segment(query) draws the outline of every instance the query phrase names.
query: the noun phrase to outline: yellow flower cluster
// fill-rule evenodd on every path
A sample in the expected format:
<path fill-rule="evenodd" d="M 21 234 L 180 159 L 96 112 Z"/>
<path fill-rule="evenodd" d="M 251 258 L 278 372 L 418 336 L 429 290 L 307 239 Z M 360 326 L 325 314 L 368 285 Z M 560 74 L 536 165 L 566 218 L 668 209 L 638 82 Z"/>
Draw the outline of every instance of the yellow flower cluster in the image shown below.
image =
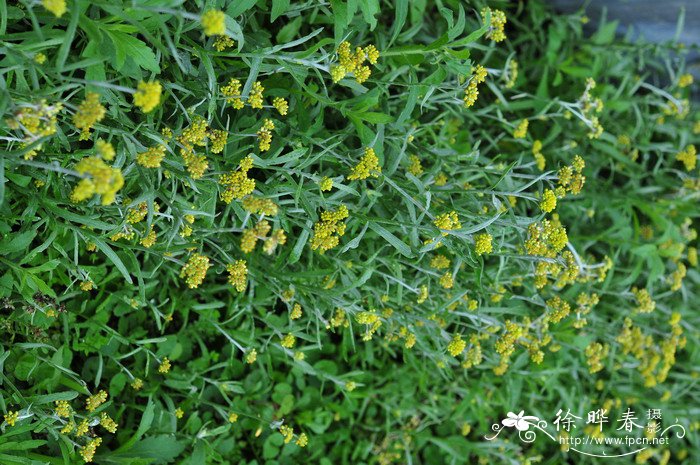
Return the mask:
<path fill-rule="evenodd" d="M 353 167 L 349 176 L 348 177 L 349 180 L 363 180 L 369 177 L 377 178 L 381 173 L 381 168 L 379 164 L 379 160 L 373 148 L 365 148 L 364 153 L 357 165 Z"/>
<path fill-rule="evenodd" d="M 583 114 L 586 119 L 589 130 L 588 137 L 592 139 L 596 139 L 600 137 L 604 130 L 596 114 L 602 112 L 604 106 L 603 101 L 599 98 L 593 98 L 590 91 L 595 88 L 596 84 L 592 78 L 587 78 L 584 92 L 579 102 Z"/>
<path fill-rule="evenodd" d="M 161 374 L 168 374 L 171 368 L 171 363 L 168 357 L 163 357 L 162 361 L 160 363 L 158 368 L 158 372 Z"/>
<path fill-rule="evenodd" d="M 449 231 L 461 229 L 461 223 L 455 210 L 450 212 L 439 215 L 434 219 L 433 223 L 436 227 L 440 229 L 443 236 L 447 236 Z"/>
<path fill-rule="evenodd" d="M 546 301 L 546 304 L 549 309 L 545 317 L 545 321 L 553 323 L 557 323 L 570 314 L 571 309 L 570 304 L 562 299 L 558 295 Z"/>
<path fill-rule="evenodd" d="M 362 338 L 363 341 L 370 341 L 377 330 L 381 327 L 382 323 L 380 318 L 373 309 L 372 311 L 363 311 L 357 314 L 356 319 L 357 323 L 360 324 L 365 325 L 365 332 Z"/>
<path fill-rule="evenodd" d="M 80 450 L 79 452 L 85 463 L 93 462 L 92 461 L 96 452 L 97 447 L 102 443 L 102 439 L 98 437 L 88 441 Z"/>
<path fill-rule="evenodd" d="M 179 137 L 177 137 L 177 141 L 182 145 L 180 152 L 186 167 L 193 179 L 200 179 L 208 167 L 208 162 L 205 156 L 195 152 L 195 146 L 205 146 L 209 132 L 206 121 L 199 115 L 195 115 L 189 126 L 184 129 Z"/>
<path fill-rule="evenodd" d="M 431 259 L 430 266 L 437 269 L 445 269 L 449 267 L 451 262 L 449 258 L 443 255 L 437 255 Z"/>
<path fill-rule="evenodd" d="M 280 343 L 282 347 L 290 349 L 294 347 L 296 343 L 296 338 L 293 334 L 289 333 L 288 334 L 281 338 L 281 342 Z"/>
<path fill-rule="evenodd" d="M 166 145 L 159 145 L 157 146 L 149 148 L 144 152 L 137 154 L 136 159 L 137 164 L 146 168 L 160 168 L 162 161 L 165 157 L 166 149 Z"/>
<path fill-rule="evenodd" d="M 140 241 L 140 244 L 146 248 L 149 248 L 156 244 L 157 239 L 157 235 L 152 225 L 151 225 L 149 230 L 146 234 Z"/>
<path fill-rule="evenodd" d="M 544 170 L 546 165 L 546 161 L 544 156 L 541 151 L 543 146 L 541 140 L 535 140 L 533 143 L 532 152 L 535 159 L 536 165 L 539 170 L 542 171 Z"/>
<path fill-rule="evenodd" d="M 459 356 L 465 350 L 466 346 L 466 341 L 463 340 L 460 334 L 455 334 L 447 347 L 448 352 L 454 357 Z"/>
<path fill-rule="evenodd" d="M 472 107 L 477 100 L 478 96 L 478 84 L 485 82 L 487 74 L 487 70 L 483 66 L 479 64 L 471 70 L 472 74 L 469 80 L 469 84 L 465 90 L 465 95 L 463 99 L 465 107 Z"/>
<path fill-rule="evenodd" d="M 257 134 L 259 145 L 259 151 L 267 151 L 270 149 L 272 140 L 272 130 L 274 130 L 275 126 L 273 121 L 269 119 L 265 119 L 262 126 L 258 131 Z"/>
<path fill-rule="evenodd" d="M 371 74 L 371 68 L 363 63 L 367 60 L 371 65 L 375 65 L 379 57 L 379 52 L 374 45 L 370 44 L 363 49 L 362 47 L 356 47 L 354 53 L 349 42 L 345 41 L 338 46 L 338 52 L 339 64 L 330 68 L 330 71 L 333 82 L 338 82 L 348 74 L 353 73 L 357 82 L 361 84 L 367 80 Z"/>
<path fill-rule="evenodd" d="M 248 97 L 248 101 L 253 109 L 263 109 L 263 96 L 264 88 L 262 84 L 257 80 L 253 85 Z"/>
<path fill-rule="evenodd" d="M 668 281 L 671 285 L 671 291 L 678 291 L 682 286 L 682 282 L 686 275 L 687 271 L 686 267 L 683 263 L 679 262 L 676 265 L 677 267 L 675 271 L 668 277 Z"/>
<path fill-rule="evenodd" d="M 65 13 L 67 9 L 65 0 L 41 0 L 42 5 L 45 9 L 53 14 L 59 18 Z"/>
<path fill-rule="evenodd" d="M 116 154 L 115 150 L 111 143 L 105 141 L 99 138 L 95 143 L 95 148 L 99 156 L 105 160 L 109 161 L 113 160 Z"/>
<path fill-rule="evenodd" d="M 73 124 L 81 131 L 80 140 L 87 140 L 90 135 L 90 129 L 104 118 L 106 114 L 106 109 L 100 102 L 100 95 L 94 92 L 87 92 L 84 100 L 78 105 L 76 112 L 73 116 Z"/>
<path fill-rule="evenodd" d="M 454 285 L 454 281 L 453 274 L 449 271 L 448 271 L 443 274 L 439 280 L 440 285 L 444 288 L 447 289 L 451 289 Z"/>
<path fill-rule="evenodd" d="M 17 411 L 7 411 L 9 412 L 4 415 L 4 420 L 6 421 L 9 426 L 13 427 L 16 423 L 19 418 L 19 412 Z"/>
<path fill-rule="evenodd" d="M 221 153 L 224 149 L 227 142 L 228 132 L 223 130 L 210 129 L 208 136 L 211 144 L 210 149 L 211 152 L 216 154 Z"/>
<path fill-rule="evenodd" d="M 200 19 L 202 28 L 206 36 L 213 36 L 217 35 L 220 36 L 225 35 L 226 31 L 225 20 L 225 14 L 219 10 L 209 10 L 202 14 Z"/>
<path fill-rule="evenodd" d="M 648 290 L 644 288 L 640 289 L 634 286 L 631 290 L 637 302 L 637 306 L 636 310 L 640 313 L 650 313 L 654 310 L 656 306 L 656 302 L 652 299 L 650 294 Z"/>
<path fill-rule="evenodd" d="M 586 347 L 585 351 L 585 355 L 587 358 L 587 363 L 589 367 L 589 373 L 595 373 L 601 371 L 604 367 L 601 361 L 608 356 L 609 348 L 607 344 L 604 345 L 600 343 L 596 342 L 592 342 Z"/>
<path fill-rule="evenodd" d="M 63 107 L 62 104 L 48 105 L 46 100 L 42 100 L 37 104 L 32 104 L 22 108 L 12 119 L 7 118 L 6 123 L 9 128 L 15 130 L 21 130 L 24 135 L 21 147 L 25 147 L 35 142 L 42 137 L 47 137 L 56 133 L 57 127 L 57 121 L 56 117 Z M 42 147 L 42 144 L 37 144 L 34 148 L 26 152 L 24 156 L 25 159 L 30 159 L 34 157 Z"/>
<path fill-rule="evenodd" d="M 475 243 L 475 252 L 479 255 L 487 254 L 492 252 L 492 238 L 491 234 L 487 233 L 478 234 L 474 237 Z"/>
<path fill-rule="evenodd" d="M 333 186 L 333 181 L 330 177 L 324 176 L 319 182 L 319 187 L 322 192 L 324 192 L 332 190 Z"/>
<path fill-rule="evenodd" d="M 488 7 L 481 10 L 482 21 L 486 21 L 488 15 L 490 12 L 491 18 L 489 31 L 486 37 L 489 38 L 495 42 L 500 42 L 506 39 L 504 28 L 507 21 L 505 13 L 501 10 L 494 10 Z"/>
<path fill-rule="evenodd" d="M 242 86 L 241 82 L 237 79 L 231 78 L 228 84 L 220 88 L 221 92 L 226 98 L 227 103 L 235 109 L 239 110 L 243 108 L 245 103 L 241 95 L 241 90 Z"/>
<path fill-rule="evenodd" d="M 495 374 L 502 375 L 506 370 L 508 366 L 508 361 L 515 349 L 515 345 L 518 340 L 523 334 L 523 328 L 515 322 L 506 319 L 505 326 L 505 330 L 502 336 L 495 343 L 494 348 L 501 358 L 499 366 L 494 369 Z"/>
<path fill-rule="evenodd" d="M 554 216 L 551 221 L 546 219 L 539 223 L 533 223 L 528 228 L 528 238 L 525 243 L 525 247 L 528 254 L 550 258 L 554 258 L 566 245 L 568 241 L 566 230 L 559 221 L 558 217 Z"/>
<path fill-rule="evenodd" d="M 553 190 L 548 189 L 544 191 L 540 204 L 540 208 L 543 212 L 548 213 L 552 212 L 556 207 L 557 203 L 557 199 L 555 194 Z"/>
<path fill-rule="evenodd" d="M 100 418 L 100 424 L 106 431 L 115 434 L 118 427 L 117 423 L 106 413 L 102 411 Z"/>
<path fill-rule="evenodd" d="M 105 402 L 106 402 L 108 396 L 105 390 L 101 390 L 94 395 L 89 397 L 86 401 L 86 409 L 88 412 L 92 412 Z"/>
<path fill-rule="evenodd" d="M 295 303 L 290 313 L 290 318 L 293 320 L 301 318 L 303 314 L 303 311 L 301 306 L 299 303 Z"/>
<path fill-rule="evenodd" d="M 275 97 L 273 100 L 272 104 L 282 116 L 286 116 L 288 112 L 289 106 L 287 101 L 283 98 L 279 97 Z"/>
<path fill-rule="evenodd" d="M 140 81 L 135 92 L 133 99 L 136 106 L 141 108 L 144 113 L 148 113 L 157 107 L 161 100 L 162 87 L 159 81 L 154 81 L 150 82 Z"/>
<path fill-rule="evenodd" d="M 124 179 L 120 170 L 109 166 L 98 156 L 92 156 L 84 158 L 77 163 L 74 168 L 82 177 L 71 193 L 71 200 L 77 203 L 85 200 L 95 195 L 102 195 L 101 201 L 102 205 L 109 205 L 115 200 L 116 194 L 122 187 L 124 183 Z"/>
<path fill-rule="evenodd" d="M 254 348 L 246 352 L 245 360 L 247 364 L 251 364 L 255 362 L 257 358 L 257 352 Z"/>
<path fill-rule="evenodd" d="M 409 173 L 415 176 L 420 176 L 423 172 L 423 167 L 421 161 L 419 157 L 415 155 L 411 155 L 409 158 L 410 164 L 408 170 Z"/>
<path fill-rule="evenodd" d="M 687 341 L 680 323 L 681 318 L 679 313 L 673 312 L 669 321 L 671 328 L 671 334 L 662 340 L 660 344 L 656 344 L 652 336 L 643 334 L 639 327 L 634 327 L 631 318 L 626 318 L 622 330 L 615 340 L 621 345 L 623 354 L 631 354 L 639 361 L 638 370 L 645 380 L 645 387 L 652 387 L 665 381 L 671 368 L 675 363 L 675 355 L 677 350 L 685 347 Z"/>
<path fill-rule="evenodd" d="M 59 401 L 55 401 L 55 407 L 54 412 L 58 417 L 67 418 L 70 416 L 72 410 L 69 403 L 64 400 Z"/>
<path fill-rule="evenodd" d="M 147 216 L 148 212 L 148 206 L 147 202 L 142 202 L 134 207 L 128 209 L 126 215 L 126 222 L 130 224 L 136 224 L 140 222 Z M 154 208 L 158 204 L 154 204 Z"/>
<path fill-rule="evenodd" d="M 326 211 L 322 212 L 320 221 L 314 224 L 314 233 L 311 242 L 311 246 L 312 250 L 319 250 L 319 254 L 323 254 L 327 251 L 335 247 L 339 244 L 339 238 L 344 235 L 346 227 L 344 221 L 349 215 L 349 211 L 345 205 L 341 205 L 338 209 Z"/>
<path fill-rule="evenodd" d="M 180 277 L 184 278 L 189 288 L 197 288 L 203 281 L 210 265 L 210 261 L 208 257 L 198 253 L 194 253 L 189 258 L 187 263 L 181 269 Z"/>
<path fill-rule="evenodd" d="M 690 86 L 693 82 L 693 78 L 692 74 L 687 73 L 682 75 L 681 75 L 678 80 L 678 87 L 683 88 Z"/>
<path fill-rule="evenodd" d="M 586 179 L 582 172 L 585 166 L 585 161 L 579 155 L 575 155 L 571 165 L 562 167 L 558 172 L 558 186 L 555 191 L 556 196 L 559 198 L 563 198 L 568 193 L 575 195 L 579 194 L 583 187 Z"/>
<path fill-rule="evenodd" d="M 218 52 L 222 52 L 228 48 L 232 47 L 235 43 L 231 38 L 225 35 L 218 35 L 215 39 L 213 45 L 214 49 L 218 51 Z"/>
<path fill-rule="evenodd" d="M 255 180 L 248 178 L 247 174 L 253 165 L 253 160 L 252 156 L 246 156 L 239 164 L 239 169 L 234 172 L 224 174 L 219 177 L 219 185 L 224 186 L 224 190 L 220 192 L 220 197 L 223 202 L 230 204 L 233 199 L 239 200 L 252 193 L 255 188 Z"/>
<path fill-rule="evenodd" d="M 247 265 L 245 260 L 238 260 L 233 263 L 226 266 L 229 275 L 228 278 L 229 283 L 239 292 L 244 292 L 247 285 L 247 280 L 248 272 Z"/>
<path fill-rule="evenodd" d="M 517 139 L 524 138 L 526 137 L 529 123 L 527 119 L 522 119 L 515 129 L 513 133 L 513 137 Z"/>
<path fill-rule="evenodd" d="M 253 195 L 249 195 L 242 200 L 242 205 L 245 210 L 252 213 L 262 215 L 273 216 L 277 215 L 279 207 L 270 199 L 259 197 Z"/>
<path fill-rule="evenodd" d="M 697 154 L 696 147 L 692 144 L 691 144 L 677 154 L 675 158 L 677 161 L 681 161 L 684 165 L 686 171 L 691 171 L 696 167 L 697 161 Z"/>

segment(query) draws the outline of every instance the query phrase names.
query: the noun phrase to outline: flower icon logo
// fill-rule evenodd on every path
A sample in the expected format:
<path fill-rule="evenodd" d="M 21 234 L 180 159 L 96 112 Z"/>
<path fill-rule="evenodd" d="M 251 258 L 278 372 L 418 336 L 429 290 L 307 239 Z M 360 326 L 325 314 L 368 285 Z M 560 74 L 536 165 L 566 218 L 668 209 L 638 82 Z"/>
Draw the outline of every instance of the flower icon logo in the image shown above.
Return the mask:
<path fill-rule="evenodd" d="M 528 416 L 524 415 L 524 411 L 520 411 L 517 415 L 512 412 L 507 412 L 507 418 L 502 420 L 502 424 L 507 427 L 515 427 L 519 431 L 528 431 L 531 421 L 536 421 L 540 418 L 533 416 Z"/>

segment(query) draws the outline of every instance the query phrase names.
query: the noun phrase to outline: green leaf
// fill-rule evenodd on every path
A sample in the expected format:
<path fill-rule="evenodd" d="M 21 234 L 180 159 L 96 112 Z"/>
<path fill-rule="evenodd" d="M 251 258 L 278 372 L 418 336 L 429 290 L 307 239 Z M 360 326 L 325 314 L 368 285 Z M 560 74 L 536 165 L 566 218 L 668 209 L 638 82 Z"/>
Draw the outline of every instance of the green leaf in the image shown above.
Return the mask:
<path fill-rule="evenodd" d="M 230 3 L 226 11 L 227 14 L 232 17 L 237 17 L 251 8 L 257 3 L 257 0 L 241 0 L 237 1 L 230 2 Z"/>
<path fill-rule="evenodd" d="M 290 5 L 290 0 L 272 0 L 271 18 L 271 22 L 273 22 L 280 16 L 286 12 Z"/>
<path fill-rule="evenodd" d="M 106 30 L 112 41 L 116 51 L 116 67 L 119 71 L 123 67 L 127 58 L 131 58 L 138 66 L 154 73 L 159 73 L 160 69 L 158 62 L 154 53 L 145 43 L 129 34 L 111 30 Z"/>
<path fill-rule="evenodd" d="M 101 239 L 97 237 L 93 237 L 92 241 L 100 251 L 102 251 L 107 257 L 117 268 L 121 273 L 129 284 L 133 284 L 133 281 L 127 269 L 122 261 L 110 246 Z"/>
<path fill-rule="evenodd" d="M 382 226 L 377 223 L 370 221 L 369 223 L 369 227 L 396 249 L 403 255 L 411 259 L 414 255 L 410 247 L 393 234 L 386 229 Z"/>

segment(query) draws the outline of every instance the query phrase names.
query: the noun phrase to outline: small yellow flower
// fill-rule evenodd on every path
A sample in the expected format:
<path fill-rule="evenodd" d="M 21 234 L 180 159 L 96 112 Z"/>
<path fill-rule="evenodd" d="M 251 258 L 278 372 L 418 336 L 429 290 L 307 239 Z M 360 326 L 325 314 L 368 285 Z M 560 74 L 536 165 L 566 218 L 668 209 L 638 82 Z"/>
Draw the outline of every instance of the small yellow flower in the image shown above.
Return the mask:
<path fill-rule="evenodd" d="M 19 412 L 17 411 L 7 411 L 9 412 L 4 415 L 4 418 L 8 425 L 12 427 L 15 426 L 16 423 L 19 418 Z"/>
<path fill-rule="evenodd" d="M 65 0 L 42 0 L 42 4 L 45 9 L 52 13 L 59 18 L 65 13 L 67 9 Z"/>
<path fill-rule="evenodd" d="M 556 196 L 551 189 L 548 189 L 543 192 L 541 203 L 540 201 L 540 207 L 543 212 L 548 213 L 552 211 L 556 208 L 557 202 Z"/>
<path fill-rule="evenodd" d="M 174 414 L 177 419 L 179 419 L 183 418 L 185 412 L 181 409 L 183 408 L 178 407 L 175 411 Z"/>
<path fill-rule="evenodd" d="M 45 62 L 47 58 L 45 54 L 43 53 L 37 53 L 34 57 L 34 62 L 40 65 L 44 63 Z"/>
<path fill-rule="evenodd" d="M 160 103 L 161 97 L 162 87 L 159 81 L 148 82 L 140 81 L 137 87 L 137 90 L 134 95 L 133 99 L 135 105 L 141 108 L 144 113 L 149 113 Z"/>
<path fill-rule="evenodd" d="M 447 347 L 448 352 L 454 357 L 459 356 L 463 352 L 466 347 L 466 341 L 463 340 L 459 334 L 455 334 Z"/>
<path fill-rule="evenodd" d="M 162 374 L 166 374 L 170 371 L 171 367 L 171 363 L 169 359 L 166 357 L 164 357 L 161 362 L 158 369 L 158 372 Z"/>
<path fill-rule="evenodd" d="M 76 112 L 73 116 L 73 123 L 77 128 L 81 130 L 80 140 L 87 140 L 89 136 L 91 127 L 92 128 L 106 116 L 106 109 L 100 102 L 100 95 L 94 92 L 87 92 L 85 99 L 78 107 Z"/>
<path fill-rule="evenodd" d="M 286 425 L 283 425 L 279 427 L 279 432 L 283 435 L 285 444 L 290 442 L 293 438 L 294 433 L 292 428 Z"/>
<path fill-rule="evenodd" d="M 235 43 L 230 37 L 223 35 L 218 35 L 214 41 L 213 46 L 218 52 L 222 52 L 228 48 L 232 47 Z"/>
<path fill-rule="evenodd" d="M 278 110 L 279 114 L 283 116 L 287 115 L 289 106 L 287 101 L 283 98 L 279 97 L 275 97 L 277 98 L 274 98 L 272 103 L 274 107 Z"/>
<path fill-rule="evenodd" d="M 255 362 L 257 358 L 257 353 L 256 349 L 251 349 L 247 351 L 245 356 L 245 360 L 247 364 L 251 364 Z"/>
<path fill-rule="evenodd" d="M 227 265 L 227 270 L 229 274 L 228 280 L 231 285 L 239 292 L 244 292 L 247 285 L 247 281 L 248 271 L 247 266 L 245 260 L 238 260 L 231 264 Z"/>
<path fill-rule="evenodd" d="M 105 141 L 99 138 L 95 143 L 95 147 L 97 152 L 104 160 L 111 161 L 115 157 L 116 153 L 114 148 L 111 143 Z"/>
<path fill-rule="evenodd" d="M 288 334 L 282 338 L 280 344 L 285 348 L 290 348 L 290 349 L 294 347 L 296 343 L 296 337 L 292 334 L 290 333 Z"/>
<path fill-rule="evenodd" d="M 301 433 L 298 437 L 296 442 L 295 442 L 298 446 L 303 448 L 304 447 L 308 444 L 308 438 L 306 434 L 305 433 Z"/>
<path fill-rule="evenodd" d="M 89 440 L 86 445 L 80 448 L 79 452 L 83 459 L 87 463 L 92 462 L 97 448 L 101 444 L 102 440 L 100 437 Z"/>
<path fill-rule="evenodd" d="M 527 119 L 522 119 L 516 128 L 513 133 L 513 137 L 517 139 L 526 137 L 529 123 Z"/>
<path fill-rule="evenodd" d="M 321 191 L 329 191 L 332 189 L 333 185 L 333 181 L 331 178 L 327 177 L 323 177 L 319 182 L 319 187 Z"/>
<path fill-rule="evenodd" d="M 101 390 L 94 395 L 89 397 L 86 401 L 86 409 L 88 412 L 92 412 L 105 402 L 106 402 L 108 396 L 105 390 Z"/>
<path fill-rule="evenodd" d="M 229 415 L 228 419 L 229 423 L 236 423 L 238 419 L 238 414 L 231 412 Z"/>
<path fill-rule="evenodd" d="M 196 253 L 189 258 L 187 263 L 183 267 L 180 274 L 180 278 L 184 278 L 189 288 L 197 288 L 203 281 L 210 266 L 210 259 L 204 255 Z"/>
<path fill-rule="evenodd" d="M 143 380 L 139 378 L 136 378 L 132 381 L 131 386 L 132 388 L 137 391 L 143 388 Z"/>
<path fill-rule="evenodd" d="M 226 31 L 225 20 L 225 13 L 219 10 L 208 10 L 202 15 L 200 20 L 205 36 L 225 35 Z"/>
<path fill-rule="evenodd" d="M 449 231 L 461 229 L 461 223 L 455 211 L 451 211 L 437 216 L 433 222 L 435 226 L 444 231 L 440 232 L 443 236 L 447 236 Z"/>
<path fill-rule="evenodd" d="M 303 314 L 301 305 L 299 303 L 295 303 L 291 312 L 290 313 L 290 318 L 294 320 L 294 319 L 298 319 L 302 317 L 302 313 Z"/>
<path fill-rule="evenodd" d="M 253 109 L 263 109 L 263 97 L 264 87 L 259 81 L 255 81 L 249 94 L 248 101 Z"/>
<path fill-rule="evenodd" d="M 345 384 L 345 389 L 350 392 L 355 390 L 357 386 L 357 384 L 353 381 L 347 381 Z"/>
<path fill-rule="evenodd" d="M 487 233 L 482 233 L 475 236 L 475 252 L 479 255 L 487 254 L 492 252 L 492 238 L 491 234 Z"/>
<path fill-rule="evenodd" d="M 118 426 L 116 422 L 103 411 L 100 418 L 100 425 L 106 430 L 111 433 L 116 433 Z"/>
<path fill-rule="evenodd" d="M 684 88 L 690 86 L 693 82 L 693 77 L 691 74 L 687 73 L 680 76 L 678 81 L 678 85 L 680 88 Z"/>
<path fill-rule="evenodd" d="M 72 412 L 70 405 L 67 401 L 64 400 L 55 402 L 55 407 L 54 411 L 57 416 L 64 418 L 68 418 Z"/>

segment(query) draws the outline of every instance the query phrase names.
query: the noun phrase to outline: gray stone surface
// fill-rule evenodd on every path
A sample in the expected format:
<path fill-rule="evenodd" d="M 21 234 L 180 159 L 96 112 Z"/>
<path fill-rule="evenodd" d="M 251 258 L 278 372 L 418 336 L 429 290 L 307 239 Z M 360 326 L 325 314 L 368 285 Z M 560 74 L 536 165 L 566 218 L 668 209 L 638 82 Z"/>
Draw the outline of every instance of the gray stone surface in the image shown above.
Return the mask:
<path fill-rule="evenodd" d="M 555 0 L 549 0 L 559 11 L 574 12 L 587 4 L 586 13 L 594 23 L 598 21 L 605 9 L 608 20 L 620 20 L 620 33 L 624 34 L 631 28 L 634 37 L 641 37 L 652 42 L 665 42 L 675 39 L 678 20 L 681 13 L 685 9 L 685 22 L 678 40 L 689 45 L 693 44 L 700 45 L 700 0 Z"/>

